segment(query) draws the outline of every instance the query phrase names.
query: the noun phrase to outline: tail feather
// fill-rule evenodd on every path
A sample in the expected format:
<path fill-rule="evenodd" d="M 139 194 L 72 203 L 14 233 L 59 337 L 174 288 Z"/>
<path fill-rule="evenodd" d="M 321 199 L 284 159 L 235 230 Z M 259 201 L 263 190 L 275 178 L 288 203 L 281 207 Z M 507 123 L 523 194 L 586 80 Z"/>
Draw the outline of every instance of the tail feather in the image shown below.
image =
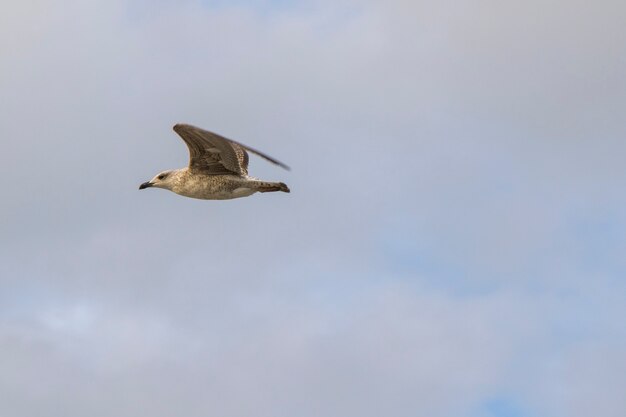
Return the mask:
<path fill-rule="evenodd" d="M 290 189 L 289 188 L 285 183 L 279 182 L 277 183 L 265 183 L 259 186 L 259 192 L 275 192 L 280 191 L 288 193 L 290 193 Z"/>

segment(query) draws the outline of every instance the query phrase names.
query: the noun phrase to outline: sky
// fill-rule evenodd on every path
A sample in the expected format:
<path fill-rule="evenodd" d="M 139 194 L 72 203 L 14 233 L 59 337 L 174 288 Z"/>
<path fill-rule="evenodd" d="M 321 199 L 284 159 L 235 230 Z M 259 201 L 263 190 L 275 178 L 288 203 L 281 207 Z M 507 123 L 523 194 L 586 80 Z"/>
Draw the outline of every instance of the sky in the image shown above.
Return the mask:
<path fill-rule="evenodd" d="M 626 123 L 626 3 L 617 0 L 441 1 L 282 1 L 4 0 L 0 24 L 0 176 L 3 180 L 0 209 L 0 414 L 4 417 L 164 417 L 168 416 L 287 417 L 410 417 L 620 417 L 626 415 L 626 192 Z M 251 175 L 288 184 L 292 193 L 270 193 L 229 201 L 200 201 L 155 189 L 139 191 L 137 186 L 163 170 L 186 166 L 188 151 L 170 127 L 179 122 L 197 125 L 262 150 L 293 167 L 289 173 L 251 155 Z"/>

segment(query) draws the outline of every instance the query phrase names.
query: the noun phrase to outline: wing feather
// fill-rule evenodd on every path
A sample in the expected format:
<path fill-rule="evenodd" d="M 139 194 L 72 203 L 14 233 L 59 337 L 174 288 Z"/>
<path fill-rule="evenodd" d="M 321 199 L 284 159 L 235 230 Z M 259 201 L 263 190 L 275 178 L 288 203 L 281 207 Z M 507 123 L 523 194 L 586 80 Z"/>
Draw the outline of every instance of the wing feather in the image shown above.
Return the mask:
<path fill-rule="evenodd" d="M 230 174 L 246 176 L 249 158 L 246 150 L 256 154 L 271 162 L 284 168 L 289 170 L 289 167 L 281 162 L 257 150 L 212 132 L 201 129 L 197 127 L 186 124 L 176 124 L 173 129 L 185 142 L 189 149 L 190 156 L 189 169 L 202 171 L 211 175 L 226 175 Z"/>

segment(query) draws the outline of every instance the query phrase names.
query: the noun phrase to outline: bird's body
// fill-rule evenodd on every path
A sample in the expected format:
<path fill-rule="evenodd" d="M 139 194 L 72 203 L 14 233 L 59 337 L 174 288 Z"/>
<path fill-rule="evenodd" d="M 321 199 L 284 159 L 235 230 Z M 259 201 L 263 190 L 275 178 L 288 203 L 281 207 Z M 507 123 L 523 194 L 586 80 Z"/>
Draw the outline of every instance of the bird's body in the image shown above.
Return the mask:
<path fill-rule="evenodd" d="M 284 191 L 289 192 L 285 184 L 272 182 L 265 182 L 249 176 L 223 175 L 207 175 L 200 173 L 193 173 L 187 168 L 171 171 L 172 183 L 170 190 L 180 195 L 197 199 L 218 200 L 230 199 L 249 196 L 256 192 L 279 191 Z"/>
<path fill-rule="evenodd" d="M 189 147 L 190 155 L 189 167 L 173 170 L 165 171 L 154 177 L 151 181 L 141 184 L 140 189 L 151 187 L 164 188 L 186 197 L 211 200 L 218 200 L 231 199 L 249 196 L 257 192 L 272 192 L 277 191 L 290 192 L 289 188 L 283 182 L 267 182 L 249 176 L 247 172 L 248 158 L 247 150 L 288 169 L 284 164 L 260 152 L 239 143 L 210 132 L 188 125 L 179 124 L 173 127 Z"/>

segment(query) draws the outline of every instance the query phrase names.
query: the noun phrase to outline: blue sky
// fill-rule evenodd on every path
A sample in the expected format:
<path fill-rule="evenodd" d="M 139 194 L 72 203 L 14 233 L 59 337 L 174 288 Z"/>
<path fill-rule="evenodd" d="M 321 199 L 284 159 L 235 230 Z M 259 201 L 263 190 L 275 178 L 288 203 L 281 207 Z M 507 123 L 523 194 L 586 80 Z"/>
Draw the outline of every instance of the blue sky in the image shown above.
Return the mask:
<path fill-rule="evenodd" d="M 60 8 L 46 1 L 10 2 L 0 18 L 0 175 L 5 178 L 0 216 L 0 410 L 2 416 L 268 416 L 588 417 L 625 415 L 626 349 L 626 243 L 624 141 L 626 9 L 620 2 L 437 2 L 169 2 L 74 0 Z M 196 201 L 159 190 L 138 191 L 137 186 L 162 170 L 186 165 L 187 150 L 171 128 L 177 122 L 194 123 L 262 150 L 293 167 L 288 173 L 252 156 L 250 174 L 289 184 L 292 194 L 267 194 L 231 201 Z"/>

